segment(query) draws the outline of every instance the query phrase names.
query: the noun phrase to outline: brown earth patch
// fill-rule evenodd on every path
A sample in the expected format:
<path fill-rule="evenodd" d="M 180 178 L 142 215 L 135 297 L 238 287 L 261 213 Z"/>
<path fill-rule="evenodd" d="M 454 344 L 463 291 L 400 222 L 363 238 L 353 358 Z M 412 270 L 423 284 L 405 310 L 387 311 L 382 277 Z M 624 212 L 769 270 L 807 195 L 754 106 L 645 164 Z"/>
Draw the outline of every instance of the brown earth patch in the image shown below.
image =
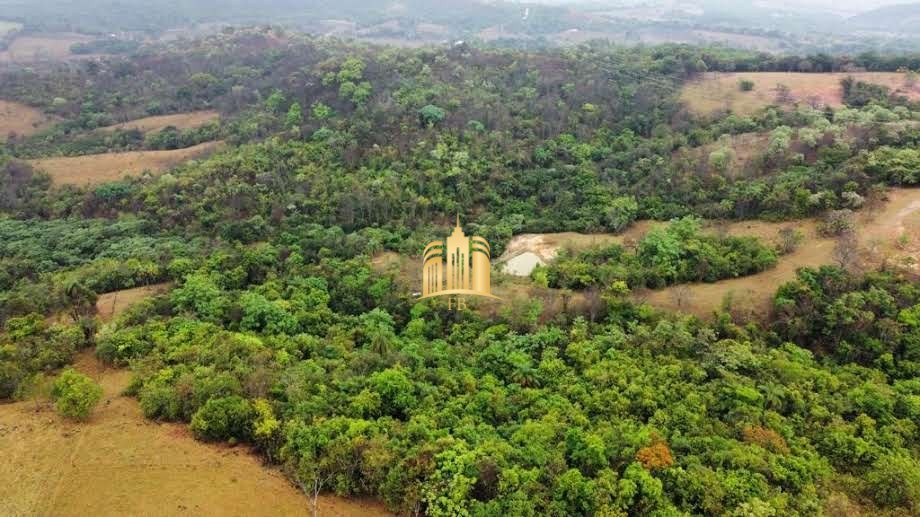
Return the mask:
<path fill-rule="evenodd" d="M 203 443 L 193 439 L 182 424 L 158 423 L 144 419 L 136 400 L 120 395 L 130 382 L 129 371 L 106 367 L 87 351 L 78 358 L 75 367 L 96 379 L 103 386 L 104 396 L 88 423 L 75 423 L 62 419 L 44 402 L 29 401 L 0 405 L 0 449 L 4 452 L 0 466 L 0 515 L 24 516 L 221 515 L 281 516 L 311 515 L 310 501 L 277 470 L 266 466 L 247 448 Z M 348 517 L 389 515 L 379 503 L 324 496 L 319 499 L 319 515 Z"/>
<path fill-rule="evenodd" d="M 15 102 L 0 100 L 0 142 L 4 141 L 12 134 L 19 136 L 27 136 L 38 132 L 52 124 L 53 120 L 38 109 Z"/>
<path fill-rule="evenodd" d="M 163 283 L 106 293 L 99 296 L 96 303 L 96 309 L 100 319 L 104 322 L 109 322 L 123 312 L 132 305 L 147 298 L 161 294 L 169 290 L 172 284 L 168 283 Z"/>
<path fill-rule="evenodd" d="M 0 62 L 19 63 L 27 63 L 40 61 L 63 60 L 76 57 L 89 57 L 87 56 L 76 56 L 70 52 L 70 47 L 76 43 L 84 43 L 94 40 L 92 36 L 73 33 L 51 33 L 49 34 L 33 34 L 16 36 L 6 51 L 0 53 Z"/>
<path fill-rule="evenodd" d="M 223 142 L 208 142 L 184 149 L 163 151 L 139 151 L 70 157 L 49 158 L 28 160 L 34 167 L 50 174 L 54 183 L 58 185 L 93 185 L 122 179 L 125 175 L 138 175 L 146 171 L 155 173 L 167 170 L 185 161 L 199 158 L 216 150 L 221 146 Z"/>
<path fill-rule="evenodd" d="M 789 86 L 793 102 L 837 107 L 842 105 L 841 79 L 851 75 L 857 80 L 887 86 L 894 92 L 915 100 L 920 100 L 920 85 L 906 85 L 906 74 L 894 72 L 814 73 L 760 72 L 728 73 L 712 72 L 703 74 L 701 78 L 686 83 L 681 94 L 681 99 L 691 111 L 704 115 L 721 110 L 729 110 L 738 115 L 749 115 L 764 107 L 776 103 L 776 86 L 782 84 Z M 755 83 L 754 91 L 740 92 L 739 82 L 742 78 Z"/>
<path fill-rule="evenodd" d="M 104 130 L 110 130 L 121 129 L 126 130 L 133 129 L 137 129 L 146 134 L 159 131 L 169 126 L 173 126 L 181 130 L 197 128 L 219 119 L 219 113 L 216 111 L 202 111 L 147 117 L 126 122 L 102 128 Z"/>

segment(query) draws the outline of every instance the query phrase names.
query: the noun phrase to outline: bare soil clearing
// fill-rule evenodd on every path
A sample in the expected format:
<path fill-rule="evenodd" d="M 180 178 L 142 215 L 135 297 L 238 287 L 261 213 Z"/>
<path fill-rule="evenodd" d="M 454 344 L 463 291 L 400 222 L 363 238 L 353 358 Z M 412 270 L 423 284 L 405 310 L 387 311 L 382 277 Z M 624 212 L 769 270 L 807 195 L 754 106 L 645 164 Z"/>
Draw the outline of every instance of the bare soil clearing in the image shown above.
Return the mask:
<path fill-rule="evenodd" d="M 133 129 L 137 129 L 146 134 L 159 131 L 169 126 L 173 126 L 181 130 L 197 128 L 211 122 L 219 119 L 219 113 L 216 111 L 197 111 L 195 112 L 183 113 L 166 115 L 147 117 L 105 127 L 103 130 L 110 130 L 121 129 L 126 130 Z"/>
<path fill-rule="evenodd" d="M 749 115 L 766 106 L 777 103 L 777 84 L 788 85 L 793 102 L 798 102 L 837 107 L 842 105 L 841 79 L 851 75 L 857 80 L 887 86 L 894 92 L 915 100 L 920 99 L 920 84 L 908 85 L 906 74 L 894 72 L 813 73 L 759 72 L 729 73 L 704 73 L 702 78 L 686 83 L 680 98 L 685 102 L 691 111 L 701 114 L 707 114 L 721 110 L 731 110 L 734 114 Z M 742 92 L 738 82 L 743 79 L 749 80 L 755 83 L 754 91 Z"/>
<path fill-rule="evenodd" d="M 52 119 L 39 110 L 26 105 L 10 101 L 0 100 L 0 142 L 5 141 L 10 134 L 13 133 L 19 136 L 27 136 L 35 133 L 49 126 L 53 123 Z"/>
<path fill-rule="evenodd" d="M 655 223 L 651 221 L 638 221 L 619 234 L 585 234 L 574 232 L 565 232 L 541 234 L 520 234 L 513 237 L 502 254 L 496 262 L 503 263 L 525 252 L 533 253 L 544 262 L 553 260 L 561 249 L 565 248 L 582 249 L 594 246 L 623 243 L 626 239 L 642 237 Z"/>
<path fill-rule="evenodd" d="M 54 183 L 58 185 L 93 185 L 122 179 L 126 175 L 139 175 L 145 171 L 162 172 L 188 160 L 199 158 L 219 148 L 223 142 L 208 142 L 184 149 L 163 151 L 139 151 L 116 153 L 110 153 L 82 156 L 38 159 L 29 161 L 35 168 L 43 170 L 50 174 Z"/>
<path fill-rule="evenodd" d="M 147 298 L 164 293 L 171 287 L 171 283 L 156 284 L 102 294 L 98 297 L 96 305 L 97 314 L 103 322 L 109 322 L 123 312 L 132 305 Z"/>
<path fill-rule="evenodd" d="M 104 388 L 104 398 L 87 423 L 72 423 L 61 418 L 45 403 L 30 401 L 0 405 L 0 446 L 4 461 L 0 462 L 0 515 L 8 516 L 220 515 L 287 516 L 312 514 L 309 499 L 276 470 L 265 466 L 246 448 L 201 443 L 192 438 L 185 425 L 152 422 L 144 419 L 136 400 L 120 395 L 130 382 L 130 373 L 125 370 L 104 367 L 91 353 L 83 353 L 75 365 L 77 369 L 95 378 Z M 340 517 L 388 515 L 379 503 L 323 496 L 319 503 L 319 514 Z"/>

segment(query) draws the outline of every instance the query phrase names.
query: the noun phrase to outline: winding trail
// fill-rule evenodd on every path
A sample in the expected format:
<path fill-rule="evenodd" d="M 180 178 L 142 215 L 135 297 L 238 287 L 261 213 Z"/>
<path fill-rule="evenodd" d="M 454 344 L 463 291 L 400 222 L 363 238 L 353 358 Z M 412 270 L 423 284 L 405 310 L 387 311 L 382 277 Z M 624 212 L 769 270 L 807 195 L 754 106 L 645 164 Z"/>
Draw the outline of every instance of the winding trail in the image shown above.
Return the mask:
<path fill-rule="evenodd" d="M 774 223 L 763 221 L 742 221 L 723 224 L 708 223 L 707 230 L 735 235 L 755 236 L 767 242 L 775 241 L 781 228 L 792 227 L 805 234 L 805 241 L 793 252 L 780 257 L 775 267 L 757 274 L 710 283 L 680 284 L 657 290 L 642 290 L 634 293 L 634 300 L 647 302 L 658 308 L 687 313 L 709 319 L 723 304 L 723 300 L 731 298 L 733 307 L 749 316 L 763 317 L 769 314 L 776 289 L 783 283 L 793 280 L 799 268 L 834 264 L 835 239 L 822 237 L 817 234 L 817 220 L 811 219 Z M 881 208 L 873 213 L 864 209 L 856 213 L 856 228 L 863 266 L 877 266 L 884 263 L 900 266 L 920 274 L 920 188 L 895 188 L 888 191 L 888 199 Z M 546 260 L 551 260 L 562 246 L 581 248 L 597 244 L 621 243 L 638 240 L 653 226 L 666 223 L 639 221 L 621 234 L 602 234 L 590 235 L 573 233 L 523 234 L 515 236 L 498 262 L 502 262 L 521 253 L 531 252 Z"/>

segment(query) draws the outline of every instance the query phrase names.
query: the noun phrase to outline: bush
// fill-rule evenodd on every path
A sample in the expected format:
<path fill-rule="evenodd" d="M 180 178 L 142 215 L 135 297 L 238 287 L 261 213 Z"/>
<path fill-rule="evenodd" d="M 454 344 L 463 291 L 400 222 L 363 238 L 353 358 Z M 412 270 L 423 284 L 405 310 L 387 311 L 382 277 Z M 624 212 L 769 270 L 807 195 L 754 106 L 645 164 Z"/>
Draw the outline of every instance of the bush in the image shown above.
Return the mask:
<path fill-rule="evenodd" d="M 839 210 L 832 210 L 827 213 L 821 222 L 818 227 L 818 233 L 823 236 L 828 237 L 840 236 L 853 231 L 855 229 L 854 216 L 852 211 L 848 209 L 843 209 Z"/>
<path fill-rule="evenodd" d="M 920 508 L 920 465 L 909 456 L 891 454 L 877 460 L 867 475 L 866 480 L 871 497 L 878 503 L 885 506 L 900 506 Z"/>
<path fill-rule="evenodd" d="M 191 421 L 191 429 L 198 439 L 210 441 L 220 441 L 227 440 L 236 441 L 248 439 L 251 435 L 252 425 L 255 415 L 252 405 L 244 398 L 237 396 L 231 396 L 222 398 L 210 399 L 196 412 Z"/>
<path fill-rule="evenodd" d="M 71 369 L 67 369 L 60 376 L 54 384 L 52 391 L 52 395 L 57 411 L 64 416 L 77 420 L 87 420 L 102 396 L 102 390 L 100 386 L 88 377 Z"/>
<path fill-rule="evenodd" d="M 743 79 L 739 81 L 739 89 L 744 92 L 748 92 L 753 90 L 756 84 L 752 81 L 747 79 Z"/>
<path fill-rule="evenodd" d="M 178 395 L 172 387 L 161 381 L 148 383 L 140 390 L 139 397 L 140 405 L 145 417 L 153 419 L 171 421 L 176 421 L 180 418 L 182 405 Z"/>

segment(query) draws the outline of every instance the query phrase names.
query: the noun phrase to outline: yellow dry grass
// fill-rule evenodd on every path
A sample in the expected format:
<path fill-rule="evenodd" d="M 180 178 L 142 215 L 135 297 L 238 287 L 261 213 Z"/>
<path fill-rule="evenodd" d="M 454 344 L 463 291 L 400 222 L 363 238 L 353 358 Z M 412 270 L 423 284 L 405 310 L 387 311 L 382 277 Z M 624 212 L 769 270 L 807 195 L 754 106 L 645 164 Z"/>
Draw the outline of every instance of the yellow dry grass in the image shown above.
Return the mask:
<path fill-rule="evenodd" d="M 208 123 L 219 119 L 219 113 L 216 111 L 198 111 L 194 112 L 147 117 L 109 126 L 103 129 L 107 130 L 124 129 L 122 130 L 137 129 L 144 133 L 149 133 L 159 131 L 169 126 L 173 126 L 181 130 L 190 129 L 202 126 Z"/>
<path fill-rule="evenodd" d="M 47 127 L 54 121 L 39 110 L 26 105 L 10 101 L 0 100 L 0 142 L 5 141 L 10 134 L 14 134 L 18 136 L 27 136 L 35 133 Z"/>
<path fill-rule="evenodd" d="M 60 60 L 74 57 L 69 48 L 74 44 L 93 40 L 92 36 L 73 33 L 50 33 L 47 34 L 22 35 L 15 37 L 7 50 L 0 53 L 0 62 L 28 63 L 37 61 Z"/>
<path fill-rule="evenodd" d="M 776 103 L 776 88 L 778 84 L 786 85 L 789 89 L 794 102 L 840 107 L 842 103 L 841 79 L 852 75 L 856 80 L 888 86 L 893 91 L 913 99 L 920 99 L 920 85 L 907 85 L 906 74 L 893 72 L 817 73 L 754 72 L 756 73 L 705 73 L 701 78 L 688 82 L 682 90 L 681 99 L 691 111 L 701 114 L 707 114 L 722 110 L 729 110 L 738 115 L 749 115 L 764 107 Z M 753 91 L 742 92 L 739 87 L 739 82 L 743 79 L 756 83 Z"/>
<path fill-rule="evenodd" d="M 202 443 L 195 440 L 184 425 L 152 422 L 144 418 L 136 400 L 120 395 L 131 381 L 129 371 L 105 367 L 90 352 L 79 356 L 76 368 L 96 379 L 103 387 L 104 397 L 87 423 L 74 423 L 60 418 L 46 402 L 31 401 L 0 405 L 0 515 L 16 516 L 231 515 L 264 516 L 311 515 L 310 500 L 275 469 L 264 466 L 248 448 Z M 348 517 L 388 515 L 379 503 L 324 496 L 319 501 L 319 515 Z"/>
<path fill-rule="evenodd" d="M 100 319 L 104 322 L 109 322 L 123 312 L 132 305 L 147 298 L 166 292 L 171 287 L 171 283 L 160 283 L 151 285 L 117 291 L 100 295 L 97 300 L 96 309 Z"/>
<path fill-rule="evenodd" d="M 163 172 L 185 161 L 201 157 L 219 148 L 223 142 L 208 142 L 184 149 L 163 151 L 140 151 L 91 155 L 84 156 L 51 158 L 28 160 L 34 167 L 50 174 L 54 183 L 58 185 L 93 185 L 122 179 L 125 175 L 138 175 L 146 171 L 155 172 Z"/>

